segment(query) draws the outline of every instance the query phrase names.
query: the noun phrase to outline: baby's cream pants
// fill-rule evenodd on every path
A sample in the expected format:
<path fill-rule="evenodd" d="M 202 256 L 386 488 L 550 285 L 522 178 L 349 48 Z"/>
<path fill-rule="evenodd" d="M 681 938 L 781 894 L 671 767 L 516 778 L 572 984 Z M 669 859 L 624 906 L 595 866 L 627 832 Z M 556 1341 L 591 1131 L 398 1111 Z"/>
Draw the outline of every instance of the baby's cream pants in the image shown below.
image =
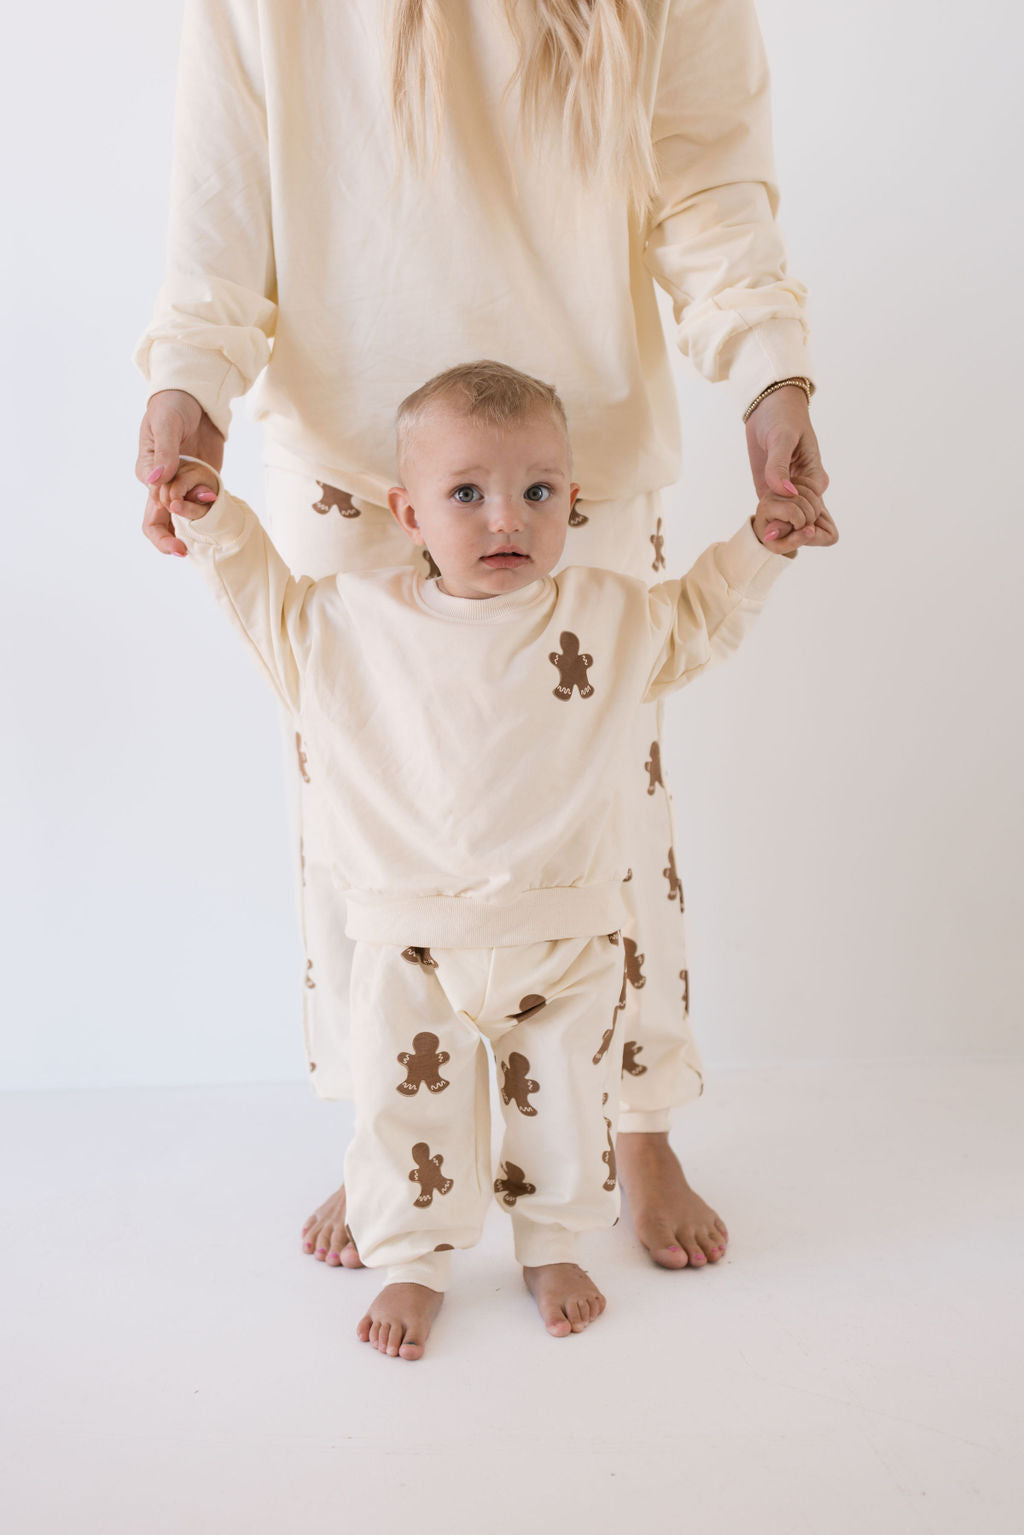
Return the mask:
<path fill-rule="evenodd" d="M 671 801 L 661 756 L 661 702 L 641 706 L 634 731 L 635 772 L 626 813 L 633 842 L 628 855 L 633 877 L 622 886 L 630 916 L 623 927 L 627 982 L 626 1008 L 620 1019 L 625 1051 L 620 1131 L 655 1131 L 669 1128 L 673 1107 L 691 1102 L 702 1091 L 702 1066 L 689 1023 L 689 973 L 686 951 L 683 887 L 677 858 Z M 326 1100 L 353 1096 L 349 1046 L 349 980 L 354 944 L 344 935 L 345 909 L 318 838 L 317 784 L 306 782 L 295 722 L 283 716 L 286 778 L 290 787 L 295 873 L 303 941 L 303 1019 L 306 1051 L 315 1093 Z M 410 563 L 428 574 L 425 552 L 409 541 L 388 511 L 316 480 L 301 464 L 274 462 L 265 469 L 269 533 L 294 573 L 314 576 Z M 679 571 L 666 542 L 661 494 L 646 493 L 627 500 L 577 503 L 578 517 L 569 527 L 560 567 L 577 563 L 617 570 L 653 583 Z"/>
<path fill-rule="evenodd" d="M 510 1215 L 516 1260 L 525 1266 L 576 1261 L 578 1233 L 612 1227 L 620 1212 L 614 1150 L 623 1050 L 620 1020 L 626 986 L 621 933 L 498 948 L 404 948 L 358 941 L 354 944 L 350 989 L 349 1029 L 356 1121 L 344 1171 L 348 1227 L 366 1267 L 387 1266 L 387 1282 L 418 1282 L 441 1292 L 447 1288 L 452 1251 L 478 1242 L 491 1197 Z M 496 1168 L 492 1164 L 487 1040 L 492 1047 L 505 1130 Z"/>

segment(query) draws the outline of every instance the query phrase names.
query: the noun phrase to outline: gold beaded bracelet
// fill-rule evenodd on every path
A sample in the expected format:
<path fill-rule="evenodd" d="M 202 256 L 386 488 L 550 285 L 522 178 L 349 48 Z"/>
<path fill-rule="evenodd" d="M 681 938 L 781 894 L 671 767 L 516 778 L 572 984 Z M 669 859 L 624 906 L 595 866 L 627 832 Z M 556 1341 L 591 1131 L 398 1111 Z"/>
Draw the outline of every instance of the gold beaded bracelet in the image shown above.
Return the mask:
<path fill-rule="evenodd" d="M 797 385 L 804 389 L 809 403 L 812 396 L 816 391 L 816 384 L 804 377 L 792 377 L 772 383 L 759 394 L 746 409 L 743 416 L 744 424 L 756 407 L 771 393 L 787 385 Z"/>

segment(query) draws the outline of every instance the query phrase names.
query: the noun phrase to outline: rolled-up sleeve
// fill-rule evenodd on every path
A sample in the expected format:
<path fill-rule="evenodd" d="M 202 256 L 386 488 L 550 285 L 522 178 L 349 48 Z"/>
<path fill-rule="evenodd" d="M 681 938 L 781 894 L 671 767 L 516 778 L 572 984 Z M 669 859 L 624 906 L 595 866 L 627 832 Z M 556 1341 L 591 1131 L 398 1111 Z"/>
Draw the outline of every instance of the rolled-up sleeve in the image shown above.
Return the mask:
<path fill-rule="evenodd" d="M 150 394 L 175 387 L 193 395 L 226 437 L 232 398 L 247 392 L 269 359 L 277 313 L 264 81 L 257 0 L 186 0 L 179 58 L 166 270 L 149 326 L 137 344 L 133 360 L 150 384 Z"/>
<path fill-rule="evenodd" d="M 741 412 L 768 383 L 798 374 L 815 381 L 808 349 L 807 289 L 787 273 L 785 244 L 777 219 L 779 195 L 774 164 L 768 63 L 753 0 L 672 0 L 666 28 L 652 127 L 659 183 L 649 222 L 644 258 L 653 277 L 672 297 L 678 347 L 709 381 L 726 380 Z"/>

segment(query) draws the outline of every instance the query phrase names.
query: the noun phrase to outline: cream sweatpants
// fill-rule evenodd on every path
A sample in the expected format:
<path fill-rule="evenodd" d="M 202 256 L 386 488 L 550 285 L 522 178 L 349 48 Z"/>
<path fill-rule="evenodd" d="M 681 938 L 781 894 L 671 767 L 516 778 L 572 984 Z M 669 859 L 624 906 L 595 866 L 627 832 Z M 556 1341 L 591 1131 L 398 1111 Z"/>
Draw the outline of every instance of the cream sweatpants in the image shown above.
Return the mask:
<path fill-rule="evenodd" d="M 478 1242 L 491 1197 L 510 1215 L 516 1259 L 525 1266 L 576 1261 L 579 1233 L 611 1227 L 620 1213 L 614 1148 L 624 1041 L 617 1024 L 627 987 L 620 931 L 606 935 L 496 948 L 420 948 L 355 942 L 350 983 L 350 1059 L 357 1119 L 344 1166 L 347 1225 L 366 1267 L 387 1266 L 387 1282 L 417 1282 L 443 1292 L 448 1286 L 451 1252 Z M 504 1133 L 496 1171 L 492 1166 L 487 1039 L 493 1049 Z"/>
<path fill-rule="evenodd" d="M 670 1126 L 672 1108 L 690 1102 L 702 1092 L 702 1065 L 689 1023 L 689 982 L 684 923 L 684 895 L 676 857 L 671 800 L 661 759 L 661 701 L 640 707 L 634 735 L 635 772 L 630 791 L 631 877 L 623 887 L 630 915 L 622 930 L 628 993 L 621 1023 L 625 1048 L 619 1130 L 664 1130 Z M 289 785 L 294 863 L 303 948 L 303 1030 L 312 1083 L 317 1095 L 328 1100 L 353 1097 L 349 1031 L 349 985 L 354 943 L 344 936 L 344 900 L 334 888 L 317 829 L 321 819 L 315 784 L 306 781 L 300 725 L 283 718 L 286 779 Z M 276 446 L 265 472 L 268 529 L 294 574 L 314 576 L 410 563 L 434 574 L 429 555 L 408 540 L 388 511 L 316 479 L 296 460 L 288 464 Z M 666 577 L 665 533 L 661 495 L 654 491 L 627 500 L 578 502 L 559 566 L 588 564 L 632 574 L 651 584 Z"/>

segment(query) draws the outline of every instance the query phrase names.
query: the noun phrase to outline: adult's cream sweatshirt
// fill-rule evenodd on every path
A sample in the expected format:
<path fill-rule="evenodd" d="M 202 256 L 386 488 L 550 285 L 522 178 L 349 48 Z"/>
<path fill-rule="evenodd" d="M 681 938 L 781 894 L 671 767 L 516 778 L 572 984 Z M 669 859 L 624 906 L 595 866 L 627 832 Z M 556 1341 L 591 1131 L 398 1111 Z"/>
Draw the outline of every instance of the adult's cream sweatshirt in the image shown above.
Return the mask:
<path fill-rule="evenodd" d="M 304 779 L 319 786 L 309 808 L 323 818 L 316 841 L 347 904 L 346 933 L 353 938 L 405 946 L 498 947 L 616 931 L 628 916 L 621 889 L 629 875 L 622 792 L 630 777 L 648 781 L 649 752 L 637 749 L 634 720 L 640 705 L 683 687 L 737 649 L 789 559 L 762 546 L 747 520 L 729 540 L 707 548 L 685 576 L 655 584 L 592 566 L 568 567 L 504 595 L 476 600 L 449 595 L 413 567 L 295 579 L 249 506 L 225 491 L 213 469 L 206 466 L 219 497 L 197 521 L 174 516 L 174 530 L 295 723 Z"/>
<path fill-rule="evenodd" d="M 394 170 L 385 23 L 391 0 L 186 0 L 181 46 L 166 274 L 152 319 L 134 354 L 151 390 L 186 389 L 227 435 L 232 398 L 249 391 L 266 433 L 266 456 L 382 506 L 396 477 L 392 426 L 397 403 L 431 376 L 456 363 L 491 356 L 555 384 L 566 404 L 583 500 L 628 497 L 674 483 L 681 467 L 678 408 L 654 283 L 672 295 L 677 346 L 707 379 L 727 381 L 738 413 L 773 380 L 815 372 L 807 350 L 806 288 L 787 272 L 773 157 L 769 73 L 753 0 L 645 0 L 650 40 L 640 88 L 649 111 L 659 173 L 658 197 L 644 228 L 629 220 L 623 203 L 579 182 L 552 126 L 528 153 L 517 130 L 518 87 L 496 108 L 518 58 L 502 0 L 443 0 L 451 36 L 442 155 L 432 179 Z"/>

